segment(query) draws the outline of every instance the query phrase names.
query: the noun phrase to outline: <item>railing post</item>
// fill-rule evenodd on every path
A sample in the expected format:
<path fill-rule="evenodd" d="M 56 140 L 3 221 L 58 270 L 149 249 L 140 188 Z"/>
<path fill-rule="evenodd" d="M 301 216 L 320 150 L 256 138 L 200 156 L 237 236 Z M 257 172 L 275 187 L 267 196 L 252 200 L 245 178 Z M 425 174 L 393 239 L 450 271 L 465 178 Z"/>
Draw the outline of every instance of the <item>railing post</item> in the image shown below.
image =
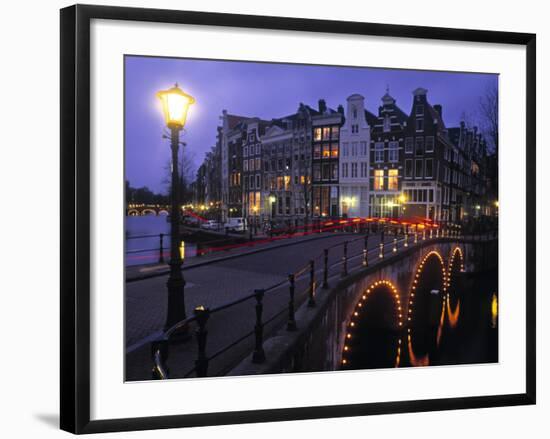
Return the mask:
<path fill-rule="evenodd" d="M 364 239 L 363 258 L 363 265 L 364 267 L 368 267 L 368 234 L 367 234 Z"/>
<path fill-rule="evenodd" d="M 414 244 L 417 244 L 418 240 L 418 229 L 417 225 L 415 225 L 414 240 Z"/>
<path fill-rule="evenodd" d="M 422 240 L 426 240 L 426 230 L 424 227 L 422 234 Z"/>
<path fill-rule="evenodd" d="M 405 247 L 408 247 L 408 226 L 405 226 L 404 231 L 404 242 L 403 246 Z"/>
<path fill-rule="evenodd" d="M 393 246 L 392 250 L 394 253 L 397 252 L 397 239 L 398 238 L 394 237 L 393 242 Z"/>
<path fill-rule="evenodd" d="M 436 230 L 436 238 L 439 238 L 439 226 Z"/>
<path fill-rule="evenodd" d="M 289 299 L 288 314 L 287 331 L 293 331 L 297 329 L 295 318 L 295 307 L 294 303 L 295 291 L 295 275 L 290 273 L 289 278 Z"/>
<path fill-rule="evenodd" d="M 164 235 L 165 234 L 161 233 L 159 235 L 159 263 L 164 263 L 164 254 L 163 241 Z"/>
<path fill-rule="evenodd" d="M 198 348 L 198 356 L 195 365 L 196 373 L 197 377 L 206 377 L 208 368 L 208 359 L 206 355 L 206 343 L 208 331 L 206 329 L 206 324 L 209 318 L 210 310 L 202 306 L 199 306 L 194 309 L 194 315 L 197 322 L 196 337 Z"/>
<path fill-rule="evenodd" d="M 310 277 L 309 290 L 309 294 L 308 307 L 313 307 L 316 305 L 315 298 L 315 265 L 314 260 L 310 260 Z"/>
<path fill-rule="evenodd" d="M 348 251 L 347 252 L 348 246 L 348 242 L 344 242 L 343 247 L 342 267 L 342 271 L 341 276 L 344 277 L 348 275 L 348 259 L 347 255 Z"/>
<path fill-rule="evenodd" d="M 329 249 L 327 248 L 325 249 L 324 250 L 324 261 L 323 280 L 323 286 L 324 290 L 329 288 L 328 281 L 328 265 L 329 253 Z"/>
<path fill-rule="evenodd" d="M 252 358 L 252 363 L 261 363 L 265 361 L 265 353 L 263 347 L 263 324 L 262 320 L 263 306 L 263 299 L 265 290 L 261 289 L 255 289 L 256 307 L 255 306 L 256 313 L 256 322 L 254 330 L 255 334 L 255 346 Z"/>

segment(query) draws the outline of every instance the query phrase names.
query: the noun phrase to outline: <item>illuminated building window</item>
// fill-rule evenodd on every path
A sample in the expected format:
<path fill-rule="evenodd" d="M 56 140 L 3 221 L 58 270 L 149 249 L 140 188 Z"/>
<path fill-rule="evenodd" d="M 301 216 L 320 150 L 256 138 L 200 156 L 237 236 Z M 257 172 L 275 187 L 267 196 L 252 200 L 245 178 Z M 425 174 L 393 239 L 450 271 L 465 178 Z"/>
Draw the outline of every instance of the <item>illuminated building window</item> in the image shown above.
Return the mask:
<path fill-rule="evenodd" d="M 384 186 L 384 170 L 380 169 L 374 171 L 374 190 L 383 190 Z"/>
<path fill-rule="evenodd" d="M 388 190 L 397 190 L 398 188 L 398 170 L 396 169 L 390 169 L 388 172 Z"/>
<path fill-rule="evenodd" d="M 314 139 L 315 141 L 319 141 L 322 140 L 322 129 L 320 128 L 315 128 L 314 131 Z"/>

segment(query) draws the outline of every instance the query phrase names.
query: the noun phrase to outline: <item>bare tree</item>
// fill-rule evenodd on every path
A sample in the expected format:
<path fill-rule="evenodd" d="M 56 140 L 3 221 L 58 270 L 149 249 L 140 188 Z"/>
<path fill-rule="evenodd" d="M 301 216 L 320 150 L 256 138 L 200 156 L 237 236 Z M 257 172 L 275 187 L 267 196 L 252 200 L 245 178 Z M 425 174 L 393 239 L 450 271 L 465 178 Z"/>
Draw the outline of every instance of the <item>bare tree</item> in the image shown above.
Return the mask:
<path fill-rule="evenodd" d="M 480 127 L 488 142 L 489 152 L 498 156 L 499 133 L 498 126 L 499 121 L 498 106 L 498 84 L 490 84 L 486 86 L 485 94 L 480 98 L 479 107 L 479 115 Z"/>
<path fill-rule="evenodd" d="M 195 180 L 196 175 L 195 152 L 186 151 L 185 147 L 183 145 L 180 149 L 178 159 L 178 163 L 180 182 L 180 201 L 184 203 L 192 201 L 193 196 L 191 187 L 191 183 Z M 172 165 L 169 159 L 164 167 L 164 176 L 161 183 L 166 186 L 166 191 L 169 195 L 171 191 L 171 173 Z"/>

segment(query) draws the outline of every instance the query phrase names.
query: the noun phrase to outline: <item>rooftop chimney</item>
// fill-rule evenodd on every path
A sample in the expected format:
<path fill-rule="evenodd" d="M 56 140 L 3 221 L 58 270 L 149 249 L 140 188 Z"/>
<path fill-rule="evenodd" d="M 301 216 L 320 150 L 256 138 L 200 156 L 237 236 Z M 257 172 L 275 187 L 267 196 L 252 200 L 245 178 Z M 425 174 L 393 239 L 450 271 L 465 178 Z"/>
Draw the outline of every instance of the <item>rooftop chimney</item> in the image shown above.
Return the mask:
<path fill-rule="evenodd" d="M 433 106 L 434 109 L 438 114 L 441 120 L 442 118 L 442 106 L 439 104 L 437 104 Z"/>
<path fill-rule="evenodd" d="M 319 112 L 321 113 L 325 113 L 327 109 L 326 102 L 324 99 L 319 99 L 318 104 Z"/>
<path fill-rule="evenodd" d="M 344 107 L 340 104 L 337 109 L 338 113 L 341 113 L 339 114 L 344 115 Z"/>

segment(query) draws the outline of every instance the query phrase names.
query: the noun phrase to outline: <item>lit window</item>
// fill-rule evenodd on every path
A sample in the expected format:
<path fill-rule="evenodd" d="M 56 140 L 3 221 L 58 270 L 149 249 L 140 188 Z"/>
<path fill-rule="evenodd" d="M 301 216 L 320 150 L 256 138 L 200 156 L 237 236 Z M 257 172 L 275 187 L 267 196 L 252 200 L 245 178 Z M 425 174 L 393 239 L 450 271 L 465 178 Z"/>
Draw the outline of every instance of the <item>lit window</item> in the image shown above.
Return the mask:
<path fill-rule="evenodd" d="M 323 144 L 322 153 L 322 157 L 325 158 L 329 158 L 330 156 L 330 145 L 328 144 Z"/>
<path fill-rule="evenodd" d="M 334 126 L 332 127 L 331 138 L 333 140 L 338 140 L 339 136 L 339 128 L 338 126 Z"/>
<path fill-rule="evenodd" d="M 330 127 L 324 127 L 323 130 L 322 136 L 323 140 L 329 140 L 330 138 Z"/>
<path fill-rule="evenodd" d="M 396 169 L 390 169 L 388 172 L 388 190 L 394 190 L 392 191 L 398 190 L 398 170 Z"/>
<path fill-rule="evenodd" d="M 374 171 L 374 190 L 383 190 L 384 186 L 384 170 L 380 169 Z"/>
<path fill-rule="evenodd" d="M 333 143 L 332 145 L 331 143 L 331 157 L 336 158 L 338 157 L 339 153 L 339 147 L 337 143 Z"/>
<path fill-rule="evenodd" d="M 314 139 L 315 141 L 319 141 L 322 140 L 322 129 L 320 128 L 315 128 L 314 131 Z"/>

